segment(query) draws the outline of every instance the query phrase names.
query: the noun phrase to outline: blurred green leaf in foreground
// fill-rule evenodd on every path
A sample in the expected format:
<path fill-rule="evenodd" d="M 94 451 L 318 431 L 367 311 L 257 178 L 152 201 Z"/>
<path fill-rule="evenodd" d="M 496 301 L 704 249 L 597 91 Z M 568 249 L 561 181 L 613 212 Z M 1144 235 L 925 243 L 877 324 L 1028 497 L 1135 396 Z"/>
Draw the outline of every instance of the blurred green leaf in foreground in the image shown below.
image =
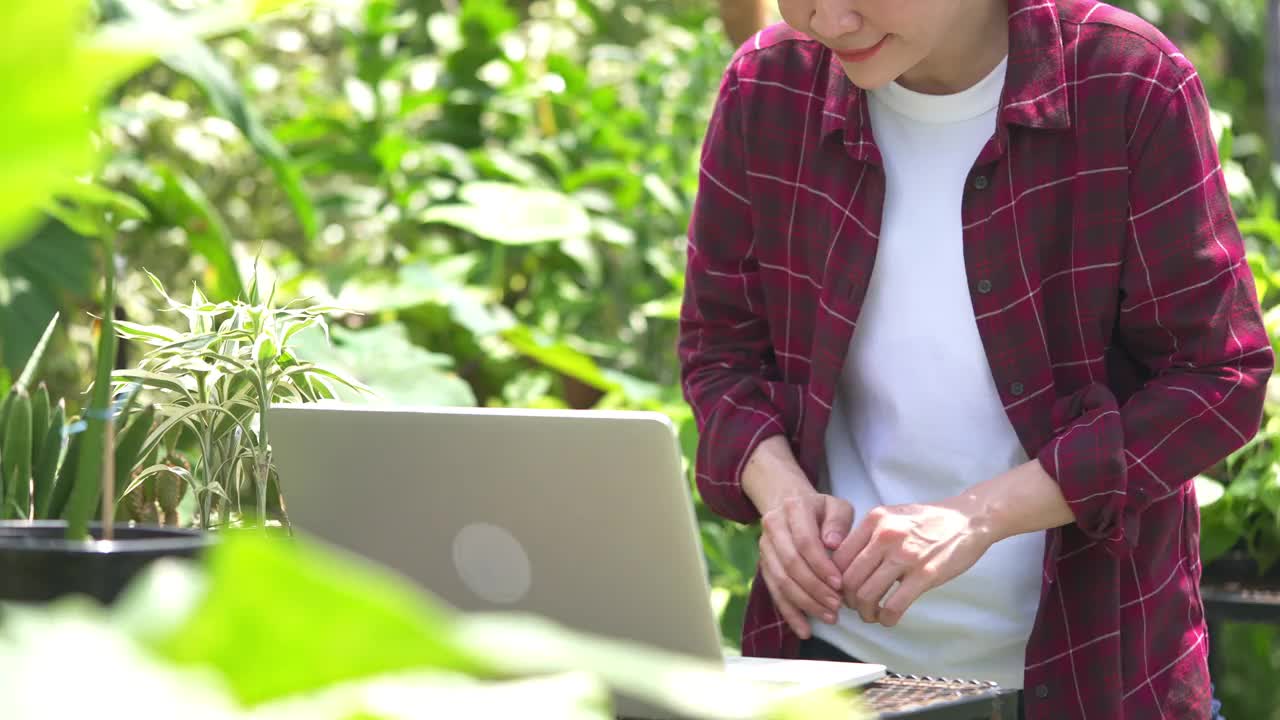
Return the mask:
<path fill-rule="evenodd" d="M 706 718 L 859 718 L 855 699 L 840 693 L 817 693 L 784 701 L 767 687 L 731 678 L 707 663 L 617 641 L 587 636 L 530 616 L 459 614 L 390 572 L 307 539 L 287 540 L 230 532 L 210 552 L 203 567 L 172 561 L 156 562 L 109 612 L 72 598 L 44 608 L 7 608 L 0 631 L 0 697 L 5 698 L 6 720 L 30 720 L 95 714 L 100 717 L 222 719 L 511 717 L 612 718 L 611 689 L 623 691 L 682 715 Z"/>

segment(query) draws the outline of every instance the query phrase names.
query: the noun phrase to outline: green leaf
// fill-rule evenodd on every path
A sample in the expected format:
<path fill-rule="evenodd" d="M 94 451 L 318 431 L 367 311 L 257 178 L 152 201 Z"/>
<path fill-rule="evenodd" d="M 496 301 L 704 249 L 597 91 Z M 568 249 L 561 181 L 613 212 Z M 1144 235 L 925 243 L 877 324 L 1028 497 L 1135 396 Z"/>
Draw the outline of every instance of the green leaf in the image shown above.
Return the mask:
<path fill-rule="evenodd" d="M 265 332 L 255 340 L 254 351 L 254 357 L 259 368 L 264 369 L 269 367 L 275 364 L 280 348 L 271 332 Z"/>
<path fill-rule="evenodd" d="M 19 387 L 25 390 L 29 388 L 36 374 L 59 318 L 60 314 L 55 312 L 52 318 L 38 341 L 14 386 Z"/>
<path fill-rule="evenodd" d="M 56 325 L 60 314 L 56 312 L 41 336 L 17 381 L 14 385 L 24 390 L 28 389 L 35 375 Z"/>
<path fill-rule="evenodd" d="M 101 495 L 103 454 L 106 448 L 106 423 L 115 421 L 110 415 L 111 376 L 116 354 L 117 340 L 114 325 L 116 298 L 115 240 L 113 231 L 109 230 L 103 235 L 104 251 L 104 301 L 96 357 L 96 365 L 90 401 L 84 413 L 87 425 L 79 450 L 82 456 L 77 465 L 77 474 L 63 515 L 67 522 L 66 537 L 71 540 L 80 540 L 88 537 L 88 524 Z"/>
<path fill-rule="evenodd" d="M 118 612 L 154 652 L 179 666 L 213 670 L 238 701 L 256 709 L 276 699 L 321 691 L 337 684 L 364 681 L 382 675 L 421 672 L 452 672 L 479 679 L 559 676 L 565 673 L 588 673 L 603 679 L 609 687 L 679 714 L 716 720 L 734 718 L 862 717 L 850 696 L 822 692 L 785 701 L 776 689 L 727 675 L 718 663 L 684 657 L 626 642 L 586 635 L 535 617 L 492 614 L 461 616 L 400 576 L 350 553 L 318 544 L 304 534 L 288 542 L 263 537 L 258 533 L 232 531 L 207 553 L 207 575 L 183 582 L 180 564 L 156 562 L 121 602 Z M 542 705 L 523 709 L 541 718 Z M 204 593 L 190 591 L 196 583 L 208 589 Z"/>
<path fill-rule="evenodd" d="M 179 426 L 203 414 L 207 414 L 230 419 L 233 425 L 238 425 L 244 433 L 252 432 L 245 424 L 225 407 L 208 403 L 197 403 L 195 404 L 178 406 L 175 410 L 165 406 L 158 406 L 158 413 L 162 419 L 158 425 L 152 429 L 140 451 L 142 456 L 149 457 L 166 437 Z"/>
<path fill-rule="evenodd" d="M 294 344 L 298 356 L 318 365 L 341 372 L 387 401 L 405 405 L 442 406 L 472 406 L 476 404 L 475 394 L 466 381 L 449 371 L 452 361 L 448 356 L 434 353 L 412 343 L 404 326 L 398 323 L 388 323 L 353 332 L 340 327 L 333 327 L 332 343 L 326 343 L 322 334 L 315 328 L 297 333 Z M 353 402 L 364 400 L 359 395 L 344 390 L 339 392 L 340 398 Z"/>
<path fill-rule="evenodd" d="M 77 43 L 88 20 L 89 0 L 67 0 L 63 2 L 11 1 L 0 3 L 0 93 L 5 105 L 3 127 L 0 136 L 0 214 L 0 251 L 21 240 L 34 227 L 40 209 L 59 185 L 94 168 L 95 158 L 90 132 L 96 119 L 93 110 L 103 89 L 87 71 Z"/>
<path fill-rule="evenodd" d="M 122 499 L 147 482 L 152 477 L 161 473 L 171 473 L 183 479 L 194 493 L 198 488 L 195 479 L 191 472 L 180 466 L 164 463 L 159 463 L 141 469 L 128 485 L 124 486 L 124 490 L 119 494 Z"/>
<path fill-rule="evenodd" d="M 291 366 L 281 372 L 281 376 L 290 379 L 294 385 L 303 377 L 311 378 L 316 376 L 334 381 L 345 387 L 358 393 L 367 394 L 375 394 L 374 390 L 354 378 L 315 365 L 311 363 L 304 363 Z"/>
<path fill-rule="evenodd" d="M 18 519 L 29 517 L 27 509 L 30 504 L 30 492 L 32 441 L 31 427 L 32 421 L 31 400 L 24 386 L 15 384 L 10 391 L 13 399 L 4 424 L 2 468 L 5 490 L 5 505 L 3 517 L 15 517 L 9 514 L 11 507 L 19 509 Z"/>
<path fill-rule="evenodd" d="M 114 373 L 113 380 L 123 383 L 137 382 L 149 388 L 171 392 L 175 394 L 181 399 L 194 403 L 194 398 L 189 389 L 179 380 L 163 374 L 141 370 L 119 370 Z"/>
<path fill-rule="evenodd" d="M 145 462 L 146 458 L 140 452 L 155 419 L 156 409 L 154 405 L 148 405 L 140 411 L 134 414 L 118 437 L 115 450 L 115 485 L 118 495 L 118 499 L 124 497 L 125 493 L 120 491 L 128 484 L 133 469 L 141 462 Z"/>
<path fill-rule="evenodd" d="M 48 432 L 52 407 L 47 386 L 41 381 L 31 399 L 31 412 L 32 416 L 31 423 L 32 455 L 31 464 L 33 468 L 38 464 L 43 446 L 43 440 Z"/>
<path fill-rule="evenodd" d="M 232 237 L 222 216 L 209 200 L 200 186 L 187 174 L 156 164 L 139 171 L 144 176 L 136 191 L 146 199 L 151 208 L 156 227 L 181 227 L 193 252 L 204 258 L 208 265 L 205 281 L 210 292 L 220 300 L 231 300 L 242 295 L 244 288 L 238 266 L 234 257 Z M 181 305 L 173 301 L 170 306 Z"/>
<path fill-rule="evenodd" d="M 425 210 L 420 219 L 424 222 L 450 225 L 467 231 L 479 237 L 507 245 L 524 245 L 558 241 L 590 235 L 591 225 L 587 211 L 573 198 L 557 191 L 529 188 L 498 182 L 479 181 L 466 184 L 460 190 L 461 203 L 434 206 Z"/>
<path fill-rule="evenodd" d="M 429 667 L 487 674 L 487 667 L 457 645 L 451 614 L 443 607 L 414 591 L 409 585 L 355 559 L 302 542 L 265 541 L 230 532 L 209 555 L 209 592 L 192 617 L 154 645 L 159 654 L 180 665 L 197 665 L 216 669 L 238 701 L 251 706 L 289 695 L 318 690 L 337 682 L 363 679 L 390 672 Z M 287 623 L 263 608 L 289 608 Z"/>
<path fill-rule="evenodd" d="M 158 325 L 147 325 L 126 321 L 117 320 L 116 325 L 119 336 L 125 339 L 137 340 L 156 345 L 163 345 L 178 342 L 182 338 L 179 333 L 167 327 Z"/>
<path fill-rule="evenodd" d="M 524 326 L 516 326 L 503 333 L 503 337 L 519 352 L 545 366 L 602 391 L 609 391 L 619 389 L 618 383 L 607 378 L 592 358 L 562 343 L 546 343 L 537 339 L 529 328 Z"/>
<path fill-rule="evenodd" d="M 35 519 L 49 519 L 48 512 L 57 479 L 58 470 L 64 460 L 65 452 L 64 436 L 66 432 L 65 421 L 65 401 L 61 398 L 53 409 L 48 427 L 45 433 L 38 463 L 33 471 L 33 485 L 35 492 Z"/>
<path fill-rule="evenodd" d="M 144 206 L 131 196 L 107 187 L 91 180 L 76 180 L 65 184 L 58 188 L 59 200 L 69 201 L 73 209 L 65 217 L 78 218 L 75 224 L 77 232 L 92 237 L 98 237 L 100 231 L 102 218 L 110 216 L 116 222 L 129 219 L 138 220 L 146 220 L 150 216 Z M 83 228 L 91 230 L 86 233 Z"/>
<path fill-rule="evenodd" d="M 80 459 L 80 449 L 83 443 L 84 431 L 69 434 L 64 458 L 58 470 L 53 488 L 49 494 L 46 504 L 42 507 L 37 505 L 37 517 L 43 519 L 56 519 L 62 517 L 76 480 Z M 39 493 L 36 500 L 39 502 Z"/>

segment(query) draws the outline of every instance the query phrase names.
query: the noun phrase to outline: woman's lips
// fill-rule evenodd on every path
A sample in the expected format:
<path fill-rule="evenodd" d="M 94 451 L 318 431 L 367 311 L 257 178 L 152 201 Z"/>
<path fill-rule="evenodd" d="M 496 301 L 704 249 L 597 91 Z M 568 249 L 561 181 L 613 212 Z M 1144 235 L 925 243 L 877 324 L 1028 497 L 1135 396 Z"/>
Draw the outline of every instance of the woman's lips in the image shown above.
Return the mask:
<path fill-rule="evenodd" d="M 887 35 L 871 47 L 860 50 L 846 51 L 833 50 L 834 54 L 842 61 L 851 63 L 864 61 L 874 56 L 887 40 Z"/>

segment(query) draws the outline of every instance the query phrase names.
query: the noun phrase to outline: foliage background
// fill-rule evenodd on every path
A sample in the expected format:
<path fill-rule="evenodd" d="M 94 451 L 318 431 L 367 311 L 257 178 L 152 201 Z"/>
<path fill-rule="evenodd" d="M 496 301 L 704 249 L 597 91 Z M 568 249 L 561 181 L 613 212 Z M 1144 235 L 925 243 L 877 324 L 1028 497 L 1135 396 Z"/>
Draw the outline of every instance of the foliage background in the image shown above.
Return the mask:
<path fill-rule="evenodd" d="M 318 335 L 302 336 L 302 356 L 343 369 L 393 401 L 405 403 L 657 409 L 673 416 L 689 457 L 697 436 L 679 392 L 674 346 L 684 258 L 684 233 L 697 181 L 698 151 L 718 79 L 731 52 L 710 0 L 516 0 L 343 0 L 320 4 L 179 52 L 124 86 L 109 103 L 102 140 L 108 183 L 146 205 L 151 218 L 126 224 L 120 239 L 121 318 L 171 325 L 142 270 L 153 272 L 171 289 L 197 285 L 214 302 L 233 299 L 247 289 L 255 260 L 284 301 L 306 295 L 358 311 L 335 319 L 331 348 Z M 1275 206 L 1279 171 L 1268 143 L 1264 90 L 1266 0 L 1126 0 L 1120 4 L 1164 28 L 1198 66 L 1219 116 L 1223 159 L 1274 339 L 1280 303 L 1280 218 Z M 59 333 L 46 380 L 74 407 L 88 375 L 94 312 L 100 291 L 98 246 L 52 218 L 0 257 L 0 360 L 15 374 L 55 310 L 72 319 Z M 1205 509 L 1204 544 L 1208 558 L 1243 540 L 1262 564 L 1280 558 L 1280 499 L 1273 405 L 1257 442 L 1205 475 L 1226 484 L 1223 496 Z M 1278 718 L 1280 649 L 1270 628 L 1228 627 L 1229 674 L 1219 679 L 1228 718 Z M 755 555 L 755 531 L 713 518 L 697 504 L 726 645 L 736 644 Z M 100 0 L 102 16 L 196 10 L 204 0 Z M 135 365 L 144 349 L 125 343 L 116 365 Z"/>

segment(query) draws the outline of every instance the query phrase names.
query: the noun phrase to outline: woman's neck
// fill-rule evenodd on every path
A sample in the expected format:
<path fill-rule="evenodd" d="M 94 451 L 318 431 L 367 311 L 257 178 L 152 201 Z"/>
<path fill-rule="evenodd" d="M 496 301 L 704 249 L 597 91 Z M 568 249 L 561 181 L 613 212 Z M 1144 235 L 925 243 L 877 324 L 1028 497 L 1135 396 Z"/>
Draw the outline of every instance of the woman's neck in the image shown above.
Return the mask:
<path fill-rule="evenodd" d="M 896 82 L 909 89 L 926 94 L 948 94 L 962 91 L 974 85 L 991 73 L 1008 53 L 1008 0 L 977 0 L 959 13 L 946 40 L 939 44 L 931 55 L 899 77 Z"/>

